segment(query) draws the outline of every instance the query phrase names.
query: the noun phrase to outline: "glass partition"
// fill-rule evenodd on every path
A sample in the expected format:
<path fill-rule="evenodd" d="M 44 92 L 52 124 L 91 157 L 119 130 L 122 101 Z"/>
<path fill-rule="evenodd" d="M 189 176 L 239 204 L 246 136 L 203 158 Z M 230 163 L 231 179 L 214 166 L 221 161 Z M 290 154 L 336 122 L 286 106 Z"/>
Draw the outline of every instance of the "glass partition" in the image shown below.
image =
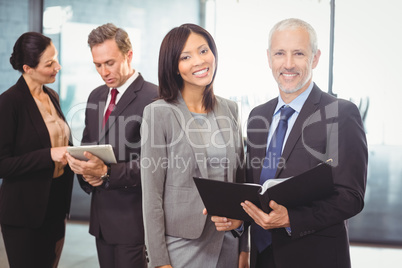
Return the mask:
<path fill-rule="evenodd" d="M 18 0 L 10 1 L 0 0 L 0 76 L 0 94 L 16 83 L 21 74 L 12 68 L 9 60 L 15 43 L 20 35 L 29 30 L 29 0 Z"/>
<path fill-rule="evenodd" d="M 58 84 L 50 85 L 59 92 L 62 108 L 72 129 L 74 144 L 79 144 L 82 136 L 85 104 L 89 93 L 95 88 L 104 83 L 95 69 L 87 42 L 87 37 L 91 30 L 102 24 L 111 22 L 127 31 L 132 42 L 134 55 L 132 64 L 134 69 L 138 70 L 146 80 L 157 84 L 157 66 L 160 43 L 165 34 L 172 28 L 186 22 L 199 23 L 200 5 L 199 0 L 183 1 L 146 0 L 129 1 L 113 0 L 100 2 L 95 0 L 79 1 L 57 0 L 44 0 L 44 19 L 43 24 L 44 34 L 52 38 L 59 52 L 59 59 L 63 68 L 58 78 Z"/>
<path fill-rule="evenodd" d="M 365 200 L 365 207 L 363 212 L 350 220 L 350 236 L 352 241 L 388 244 L 397 244 L 402 245 L 402 198 L 402 166 L 400 162 L 402 158 L 402 125 L 399 117 L 399 103 L 402 96 L 402 82 L 399 78 L 401 69 L 402 55 L 399 51 L 402 46 L 402 32 L 400 31 L 402 2 L 396 0 L 374 1 L 356 0 L 352 1 L 336 1 L 334 75 L 334 91 L 340 97 L 354 100 L 359 106 L 364 120 L 369 147 L 369 160 L 368 179 Z"/>
<path fill-rule="evenodd" d="M 362 0 L 348 1 L 337 0 L 335 6 L 334 73 L 332 91 L 339 97 L 353 101 L 359 107 L 365 126 L 369 147 L 369 168 L 364 210 L 349 221 L 349 233 L 351 242 L 360 242 L 402 245 L 402 209 L 402 198 L 402 165 L 398 164 L 402 157 L 402 125 L 398 117 L 398 103 L 402 95 L 402 83 L 398 76 L 402 55 L 398 52 L 402 44 L 401 32 L 398 26 L 402 24 L 402 18 L 399 14 L 402 7 L 402 3 L 396 0 L 378 1 L 366 1 Z M 219 63 L 215 88 L 218 95 L 237 100 L 242 110 L 243 131 L 247 131 L 245 123 L 252 108 L 278 95 L 278 90 L 268 65 L 266 52 L 270 28 L 279 20 L 291 17 L 296 17 L 306 20 L 316 29 L 318 36 L 318 45 L 322 53 L 319 63 L 313 74 L 313 79 L 324 92 L 328 90 L 330 25 L 330 1 L 312 0 L 208 0 L 206 26 L 215 36 L 219 54 Z"/>
<path fill-rule="evenodd" d="M 327 91 L 328 83 L 328 60 L 330 24 L 330 6 L 329 1 L 295 0 L 283 0 L 279 1 L 269 0 L 209 0 L 209 18 L 214 19 L 214 24 L 207 29 L 214 33 L 219 55 L 218 72 L 216 78 L 215 90 L 217 94 L 237 101 L 242 111 L 243 130 L 246 131 L 246 121 L 252 108 L 278 95 L 278 88 L 269 68 L 267 55 L 268 41 L 268 35 L 271 28 L 275 23 L 283 19 L 294 17 L 306 20 L 316 29 L 318 37 L 318 44 L 322 51 L 320 61 L 313 74 L 314 80 L 323 91 Z"/>

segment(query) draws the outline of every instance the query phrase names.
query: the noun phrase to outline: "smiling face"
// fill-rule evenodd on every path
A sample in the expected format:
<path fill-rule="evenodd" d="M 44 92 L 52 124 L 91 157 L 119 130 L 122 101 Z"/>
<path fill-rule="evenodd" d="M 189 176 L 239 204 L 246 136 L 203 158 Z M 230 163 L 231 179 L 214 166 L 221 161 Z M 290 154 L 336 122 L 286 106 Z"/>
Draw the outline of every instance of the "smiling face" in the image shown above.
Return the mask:
<path fill-rule="evenodd" d="M 183 90 L 194 89 L 199 89 L 204 90 L 206 86 L 210 84 L 212 81 L 215 70 L 215 57 L 208 45 L 208 43 L 204 37 L 198 34 L 190 33 L 183 50 L 180 55 L 178 67 L 179 73 L 183 80 Z"/>
<path fill-rule="evenodd" d="M 124 84 L 127 80 L 133 73 L 131 66 L 132 55 L 133 53 L 131 49 L 128 53 L 124 55 L 119 49 L 114 39 L 107 39 L 103 43 L 93 46 L 91 51 L 96 69 L 108 87 L 113 88 L 119 87 Z"/>
<path fill-rule="evenodd" d="M 312 70 L 317 66 L 320 55 L 320 51 L 313 55 L 307 30 L 300 28 L 277 31 L 272 36 L 271 47 L 268 51 L 269 65 L 272 70 L 272 73 L 282 93 L 299 95 L 307 89 L 312 79 Z"/>
<path fill-rule="evenodd" d="M 28 76 L 29 75 L 32 80 L 41 85 L 55 82 L 56 76 L 61 68 L 57 58 L 58 54 L 56 49 L 52 42 L 45 50 L 39 60 L 38 64 L 35 68 L 31 68 L 25 65 L 26 70 Z"/>

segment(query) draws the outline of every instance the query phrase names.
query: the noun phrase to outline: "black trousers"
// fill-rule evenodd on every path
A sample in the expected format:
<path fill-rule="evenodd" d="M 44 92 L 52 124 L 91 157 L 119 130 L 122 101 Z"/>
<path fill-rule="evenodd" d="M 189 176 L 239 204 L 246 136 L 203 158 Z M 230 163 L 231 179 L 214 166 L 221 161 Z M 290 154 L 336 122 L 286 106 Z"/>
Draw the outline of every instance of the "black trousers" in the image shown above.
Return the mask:
<path fill-rule="evenodd" d="M 147 267 L 147 264 L 145 256 L 145 245 L 141 244 L 140 245 L 120 244 L 110 244 L 101 238 L 96 238 L 96 243 L 99 263 L 101 268 L 124 268 L 128 267 L 145 268 Z"/>
<path fill-rule="evenodd" d="M 44 221 L 40 227 L 36 228 L 25 227 L 2 224 L 1 229 L 7 256 L 9 262 L 10 268 L 50 268 L 57 267 L 61 254 L 64 243 L 65 230 L 66 226 L 66 201 L 64 193 L 65 189 L 61 179 L 58 178 L 53 180 L 49 197 L 48 205 Z"/>
<path fill-rule="evenodd" d="M 260 253 L 257 253 L 256 262 L 255 268 L 274 268 L 275 266 L 272 248 L 272 246 L 270 246 Z"/>
<path fill-rule="evenodd" d="M 59 220 L 48 220 L 39 228 L 30 228 L 1 225 L 2 233 L 10 268 L 48 268 L 57 267 L 64 242 L 65 228 L 65 220 Z"/>

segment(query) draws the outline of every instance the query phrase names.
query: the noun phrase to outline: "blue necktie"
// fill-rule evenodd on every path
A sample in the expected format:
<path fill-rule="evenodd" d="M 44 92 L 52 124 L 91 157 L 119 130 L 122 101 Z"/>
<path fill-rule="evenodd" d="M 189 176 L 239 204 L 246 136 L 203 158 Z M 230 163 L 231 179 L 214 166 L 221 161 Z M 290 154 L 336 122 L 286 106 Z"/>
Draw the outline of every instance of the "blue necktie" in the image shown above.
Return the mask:
<path fill-rule="evenodd" d="M 266 153 L 266 157 L 264 158 L 263 165 L 260 177 L 260 184 L 262 185 L 266 180 L 274 178 L 279 164 L 284 140 L 288 125 L 288 120 L 295 111 L 291 107 L 287 106 L 283 106 L 281 109 L 280 120 L 271 140 Z M 265 230 L 257 224 L 253 223 L 252 229 L 253 239 L 256 245 L 259 252 L 261 252 L 265 249 L 270 245 L 272 241 L 271 234 L 271 230 Z"/>

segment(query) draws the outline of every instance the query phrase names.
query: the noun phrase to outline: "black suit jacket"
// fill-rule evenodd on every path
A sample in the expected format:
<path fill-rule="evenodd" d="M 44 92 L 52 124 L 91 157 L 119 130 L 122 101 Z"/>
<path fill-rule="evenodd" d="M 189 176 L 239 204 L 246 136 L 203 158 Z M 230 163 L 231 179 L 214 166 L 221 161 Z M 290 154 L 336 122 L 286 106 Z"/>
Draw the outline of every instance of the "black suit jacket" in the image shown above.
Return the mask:
<path fill-rule="evenodd" d="M 157 86 L 146 81 L 139 75 L 121 97 L 115 108 L 109 117 L 104 129 L 102 129 L 102 122 L 109 89 L 105 84 L 92 91 L 89 97 L 86 110 L 85 127 L 82 140 L 82 145 L 97 144 L 112 144 L 118 164 L 111 164 L 111 171 L 109 181 L 98 187 L 92 187 L 79 176 L 80 186 L 88 193 L 92 193 L 90 223 L 90 233 L 98 238 L 102 235 L 103 239 L 112 244 L 144 244 L 144 233 L 142 211 L 142 200 L 140 172 L 140 129 L 144 107 L 157 98 Z"/>
<path fill-rule="evenodd" d="M 0 220 L 1 224 L 34 228 L 39 227 L 44 221 L 54 169 L 54 164 L 50 153 L 51 143 L 47 127 L 22 75 L 17 83 L 0 96 L 0 176 L 3 180 L 0 192 Z M 65 205 L 62 213 L 69 213 L 73 180 L 73 174 L 67 164 L 62 179 L 65 191 L 63 192 Z M 64 119 L 60 106 L 57 93 L 44 85 L 44 91 L 48 94 L 60 117 Z"/>
<path fill-rule="evenodd" d="M 335 194 L 325 199 L 308 205 L 288 209 L 292 234 L 288 235 L 284 228 L 274 229 L 272 246 L 276 267 L 287 268 L 304 267 L 315 268 L 330 267 L 345 268 L 350 267 L 349 247 L 346 220 L 363 210 L 367 168 L 367 147 L 365 135 L 359 111 L 355 105 L 348 101 L 338 99 L 322 91 L 315 85 L 302 108 L 286 142 L 282 155 L 286 162 L 285 167 L 277 169 L 276 178 L 287 177 L 299 174 L 328 159 L 333 158 L 333 175 L 335 186 Z M 277 98 L 253 109 L 249 116 L 248 127 L 247 164 L 248 162 L 247 179 L 258 184 L 261 171 L 261 165 L 266 152 L 267 137 L 274 110 L 278 102 Z M 252 266 L 255 262 L 256 250 L 252 249 Z"/>

